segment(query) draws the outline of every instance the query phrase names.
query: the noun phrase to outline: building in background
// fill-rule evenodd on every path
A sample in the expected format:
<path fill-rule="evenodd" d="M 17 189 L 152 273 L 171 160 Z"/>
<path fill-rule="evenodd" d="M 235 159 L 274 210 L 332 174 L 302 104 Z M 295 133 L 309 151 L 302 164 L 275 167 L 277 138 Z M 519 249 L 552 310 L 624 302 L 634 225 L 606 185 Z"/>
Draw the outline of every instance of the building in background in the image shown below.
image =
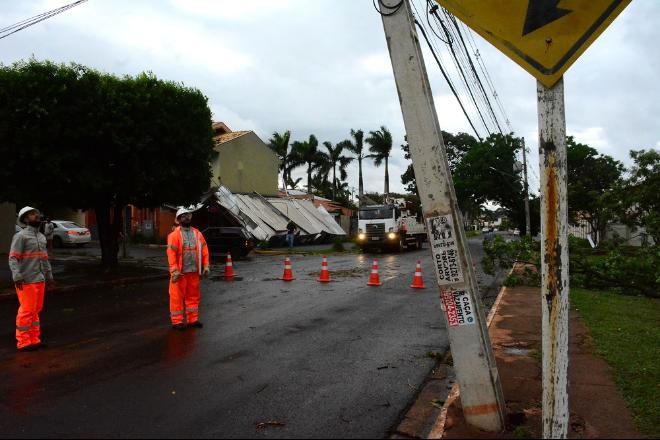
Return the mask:
<path fill-rule="evenodd" d="M 279 160 L 276 154 L 252 131 L 232 131 L 222 122 L 213 123 L 215 147 L 217 156 L 212 164 L 212 180 L 211 187 L 224 186 L 232 192 L 238 194 L 255 192 L 264 196 L 278 196 L 278 178 Z"/>

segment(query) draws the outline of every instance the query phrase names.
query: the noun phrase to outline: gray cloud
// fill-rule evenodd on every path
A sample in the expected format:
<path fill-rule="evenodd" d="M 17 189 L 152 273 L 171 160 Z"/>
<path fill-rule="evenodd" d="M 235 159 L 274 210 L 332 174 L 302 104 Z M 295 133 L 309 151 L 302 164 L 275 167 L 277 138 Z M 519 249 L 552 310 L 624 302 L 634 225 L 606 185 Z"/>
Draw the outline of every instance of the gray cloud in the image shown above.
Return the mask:
<path fill-rule="evenodd" d="M 399 177 L 407 165 L 399 146 L 403 143 L 404 130 L 380 19 L 369 1 L 306 0 L 268 1 L 175 0 L 156 2 L 148 0 L 92 0 L 59 16 L 0 41 L 0 62 L 7 64 L 31 56 L 65 62 L 73 61 L 116 74 L 133 74 L 149 70 L 162 78 L 179 81 L 204 91 L 217 120 L 225 120 L 233 129 L 254 129 L 266 142 L 273 131 L 292 130 L 294 139 L 305 139 L 313 132 L 322 141 L 338 142 L 348 137 L 350 129 L 375 130 L 383 124 L 393 131 L 394 145 L 390 172 L 392 190 L 403 191 Z M 568 133 L 602 151 L 628 163 L 628 149 L 660 146 L 660 102 L 656 79 L 660 55 L 656 45 L 660 32 L 655 24 L 660 21 L 660 1 L 640 0 L 632 3 L 565 75 Z M 516 133 L 524 135 L 532 151 L 532 179 L 538 179 L 535 86 L 532 77 L 477 36 L 477 42 Z M 470 132 L 469 128 L 432 59 L 426 59 L 442 130 Z M 3 1 L 4 26 L 69 2 L 64 0 Z M 368 190 L 382 190 L 383 169 L 365 165 L 365 184 Z M 350 176 L 350 185 L 357 187 L 357 164 Z"/>

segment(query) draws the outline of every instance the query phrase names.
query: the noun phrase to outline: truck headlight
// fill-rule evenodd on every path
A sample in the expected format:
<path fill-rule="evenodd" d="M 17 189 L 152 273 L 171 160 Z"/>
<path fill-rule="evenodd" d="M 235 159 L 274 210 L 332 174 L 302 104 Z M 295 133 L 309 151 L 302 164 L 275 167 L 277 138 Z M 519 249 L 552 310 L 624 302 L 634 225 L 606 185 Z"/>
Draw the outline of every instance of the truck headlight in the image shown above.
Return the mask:
<path fill-rule="evenodd" d="M 394 239 L 396 238 L 396 234 L 393 232 L 391 232 L 388 234 L 388 238 L 393 240 Z"/>
<path fill-rule="evenodd" d="M 359 233 L 358 235 L 358 239 L 360 240 L 364 240 L 366 237 L 367 236 L 363 233 Z"/>

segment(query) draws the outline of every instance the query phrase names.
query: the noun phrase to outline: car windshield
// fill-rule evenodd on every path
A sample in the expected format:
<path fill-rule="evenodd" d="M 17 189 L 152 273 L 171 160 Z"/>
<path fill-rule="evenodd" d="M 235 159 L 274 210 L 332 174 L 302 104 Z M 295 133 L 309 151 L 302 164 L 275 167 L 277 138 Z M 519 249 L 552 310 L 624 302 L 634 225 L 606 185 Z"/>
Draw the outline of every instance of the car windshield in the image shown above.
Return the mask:
<path fill-rule="evenodd" d="M 359 218 L 364 220 L 383 219 L 390 219 L 394 217 L 394 212 L 393 208 L 387 207 L 381 207 L 379 208 L 363 209 L 359 211 Z"/>
<path fill-rule="evenodd" d="M 68 229 L 83 228 L 82 226 L 76 223 L 72 222 L 61 222 L 60 225 L 65 228 Z"/>

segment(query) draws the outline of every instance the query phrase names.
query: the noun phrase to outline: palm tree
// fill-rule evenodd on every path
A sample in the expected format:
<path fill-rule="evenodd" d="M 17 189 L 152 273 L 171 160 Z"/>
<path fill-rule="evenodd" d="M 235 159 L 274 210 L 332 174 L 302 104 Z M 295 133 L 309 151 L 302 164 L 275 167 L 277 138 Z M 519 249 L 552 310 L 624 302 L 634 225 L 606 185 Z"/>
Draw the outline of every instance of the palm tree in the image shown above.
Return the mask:
<path fill-rule="evenodd" d="M 359 199 L 358 203 L 359 205 L 364 193 L 363 181 L 362 166 L 362 161 L 365 157 L 363 145 L 363 140 L 364 134 L 362 130 L 355 130 L 351 129 L 351 135 L 354 139 L 354 143 L 349 140 L 343 141 L 347 143 L 345 146 L 347 150 L 348 150 L 355 154 L 358 162 L 359 174 Z"/>
<path fill-rule="evenodd" d="M 385 184 L 384 189 L 385 197 L 387 197 L 389 193 L 389 178 L 388 163 L 389 157 L 392 147 L 392 138 L 391 134 L 386 127 L 381 126 L 380 130 L 369 132 L 369 136 L 365 141 L 370 145 L 369 150 L 372 154 L 365 157 L 374 158 L 374 163 L 378 168 L 384 161 L 385 165 Z"/>
<path fill-rule="evenodd" d="M 339 168 L 341 181 L 346 180 L 347 176 L 346 167 L 355 159 L 351 157 L 343 156 L 342 153 L 347 146 L 346 142 L 351 143 L 347 141 L 343 141 L 337 144 L 333 148 L 332 143 L 326 141 L 322 144 L 326 147 L 328 161 L 331 166 L 333 174 L 332 189 L 332 200 L 334 201 L 336 197 L 336 190 L 338 185 L 338 181 L 336 175 L 337 168 Z"/>
<path fill-rule="evenodd" d="M 289 129 L 282 134 L 275 132 L 273 133 L 268 145 L 276 154 L 280 160 L 279 169 L 282 173 L 284 188 L 288 188 L 295 189 L 295 185 L 299 182 L 294 182 L 291 177 L 291 172 L 296 168 L 302 165 L 303 163 L 299 161 L 292 148 L 289 148 L 289 144 L 291 135 Z"/>
<path fill-rule="evenodd" d="M 312 190 L 312 171 L 318 168 L 319 153 L 318 148 L 318 140 L 312 133 L 307 141 L 295 141 L 292 145 L 292 159 L 295 163 L 306 164 L 307 166 L 307 184 L 308 194 L 311 194 Z"/>

